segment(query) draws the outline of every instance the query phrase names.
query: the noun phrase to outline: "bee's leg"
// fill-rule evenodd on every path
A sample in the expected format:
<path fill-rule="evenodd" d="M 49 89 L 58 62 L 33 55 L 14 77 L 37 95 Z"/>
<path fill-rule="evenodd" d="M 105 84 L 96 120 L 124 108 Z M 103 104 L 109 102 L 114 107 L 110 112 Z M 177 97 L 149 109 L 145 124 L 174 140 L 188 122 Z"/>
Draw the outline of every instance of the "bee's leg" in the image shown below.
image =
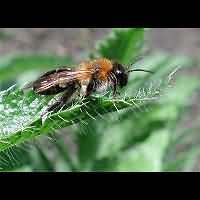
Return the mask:
<path fill-rule="evenodd" d="M 91 80 L 86 80 L 81 83 L 80 93 L 80 97 L 83 98 L 90 96 L 91 92 L 92 93 L 94 89 L 94 84 L 93 80 L 89 81 Z"/>
<path fill-rule="evenodd" d="M 57 100 L 59 101 L 57 101 L 52 105 L 48 108 L 47 108 L 46 112 L 56 112 L 60 110 L 64 105 L 66 105 L 76 90 L 77 89 L 75 84 L 72 85 L 66 89 L 68 90 L 60 97 L 61 98 Z"/>
<path fill-rule="evenodd" d="M 85 97 L 88 97 L 91 101 L 96 100 L 96 97 L 90 95 L 94 92 L 95 92 L 98 87 L 98 82 L 95 80 L 91 80 L 87 87 L 86 93 Z"/>
<path fill-rule="evenodd" d="M 112 87 L 113 93 L 112 94 L 114 99 L 117 95 L 118 94 L 120 93 L 117 91 L 117 83 L 115 79 L 113 80 L 112 81 Z"/>
<path fill-rule="evenodd" d="M 113 82 L 113 97 L 116 97 L 117 92 L 116 87 L 116 82 Z"/>
<path fill-rule="evenodd" d="M 92 79 L 92 81 L 90 81 L 87 87 L 85 97 L 87 97 L 91 95 L 91 94 L 95 89 L 95 83 Z"/>

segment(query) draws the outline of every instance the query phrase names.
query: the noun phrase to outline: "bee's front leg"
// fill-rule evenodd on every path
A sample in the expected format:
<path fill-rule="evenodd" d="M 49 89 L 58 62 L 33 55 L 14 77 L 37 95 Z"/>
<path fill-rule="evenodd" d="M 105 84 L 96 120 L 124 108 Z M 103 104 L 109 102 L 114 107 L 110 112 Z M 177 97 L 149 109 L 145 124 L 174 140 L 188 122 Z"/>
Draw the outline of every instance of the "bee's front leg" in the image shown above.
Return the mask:
<path fill-rule="evenodd" d="M 113 98 L 116 98 L 117 95 L 120 95 L 120 93 L 121 92 L 117 91 L 117 85 L 116 81 L 113 81 L 112 84 L 112 89 L 113 93 L 112 94 Z"/>

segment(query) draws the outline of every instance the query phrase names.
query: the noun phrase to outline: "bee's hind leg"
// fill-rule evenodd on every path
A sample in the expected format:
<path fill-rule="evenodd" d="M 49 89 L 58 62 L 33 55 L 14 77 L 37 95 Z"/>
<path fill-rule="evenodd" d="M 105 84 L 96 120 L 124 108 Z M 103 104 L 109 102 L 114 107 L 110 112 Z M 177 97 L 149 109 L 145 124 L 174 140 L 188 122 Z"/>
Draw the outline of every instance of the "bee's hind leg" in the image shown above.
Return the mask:
<path fill-rule="evenodd" d="M 64 93 L 54 104 L 50 105 L 42 115 L 47 115 L 45 114 L 50 113 L 54 112 L 53 113 L 57 112 L 61 109 L 68 103 L 69 103 L 69 101 L 74 93 L 75 93 L 76 89 L 75 83 L 74 85 L 72 85 L 69 87 L 67 89 Z"/>

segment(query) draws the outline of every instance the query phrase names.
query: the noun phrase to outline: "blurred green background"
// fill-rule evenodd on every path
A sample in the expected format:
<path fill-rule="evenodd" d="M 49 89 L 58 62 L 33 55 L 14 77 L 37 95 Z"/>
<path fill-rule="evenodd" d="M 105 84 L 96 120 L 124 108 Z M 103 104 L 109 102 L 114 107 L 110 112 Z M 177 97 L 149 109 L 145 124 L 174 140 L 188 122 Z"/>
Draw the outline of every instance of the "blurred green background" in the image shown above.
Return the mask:
<path fill-rule="evenodd" d="M 159 103 L 154 105 L 148 104 L 144 107 L 136 111 L 131 108 L 101 116 L 96 120 L 89 119 L 65 128 L 59 129 L 54 132 L 49 132 L 47 136 L 36 137 L 35 139 L 0 152 L 0 171 L 7 171 L 153 171 L 157 172 L 164 171 L 200 171 L 200 151 L 199 118 L 200 108 L 199 104 L 200 96 L 200 68 L 199 64 L 200 42 L 200 29 L 181 29 L 169 28 L 141 30 L 130 29 L 114 31 L 107 28 L 89 28 L 81 29 L 63 28 L 59 29 L 47 28 L 0 28 L 0 90 L 5 90 L 14 84 L 21 86 L 28 81 L 33 80 L 41 73 L 58 66 L 75 64 L 89 57 L 102 56 L 119 59 L 123 63 L 128 63 L 144 49 L 148 49 L 148 55 L 144 55 L 135 65 L 141 68 L 152 69 L 157 73 L 152 77 L 143 74 L 131 75 L 130 83 L 124 92 L 129 96 L 137 95 L 141 96 L 158 88 L 168 79 L 168 75 L 178 67 L 181 67 L 173 77 L 173 84 L 163 90 Z"/>

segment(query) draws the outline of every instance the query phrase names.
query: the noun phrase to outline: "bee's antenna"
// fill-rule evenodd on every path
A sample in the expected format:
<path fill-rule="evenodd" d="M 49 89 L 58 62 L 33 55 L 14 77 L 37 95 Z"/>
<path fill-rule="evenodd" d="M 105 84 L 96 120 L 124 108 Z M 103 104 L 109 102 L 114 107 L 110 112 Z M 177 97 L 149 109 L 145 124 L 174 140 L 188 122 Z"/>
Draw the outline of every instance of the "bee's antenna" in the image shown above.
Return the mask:
<path fill-rule="evenodd" d="M 135 71 L 141 71 L 151 73 L 155 73 L 153 72 L 148 70 L 140 69 L 134 69 L 126 71 L 129 73 Z"/>

